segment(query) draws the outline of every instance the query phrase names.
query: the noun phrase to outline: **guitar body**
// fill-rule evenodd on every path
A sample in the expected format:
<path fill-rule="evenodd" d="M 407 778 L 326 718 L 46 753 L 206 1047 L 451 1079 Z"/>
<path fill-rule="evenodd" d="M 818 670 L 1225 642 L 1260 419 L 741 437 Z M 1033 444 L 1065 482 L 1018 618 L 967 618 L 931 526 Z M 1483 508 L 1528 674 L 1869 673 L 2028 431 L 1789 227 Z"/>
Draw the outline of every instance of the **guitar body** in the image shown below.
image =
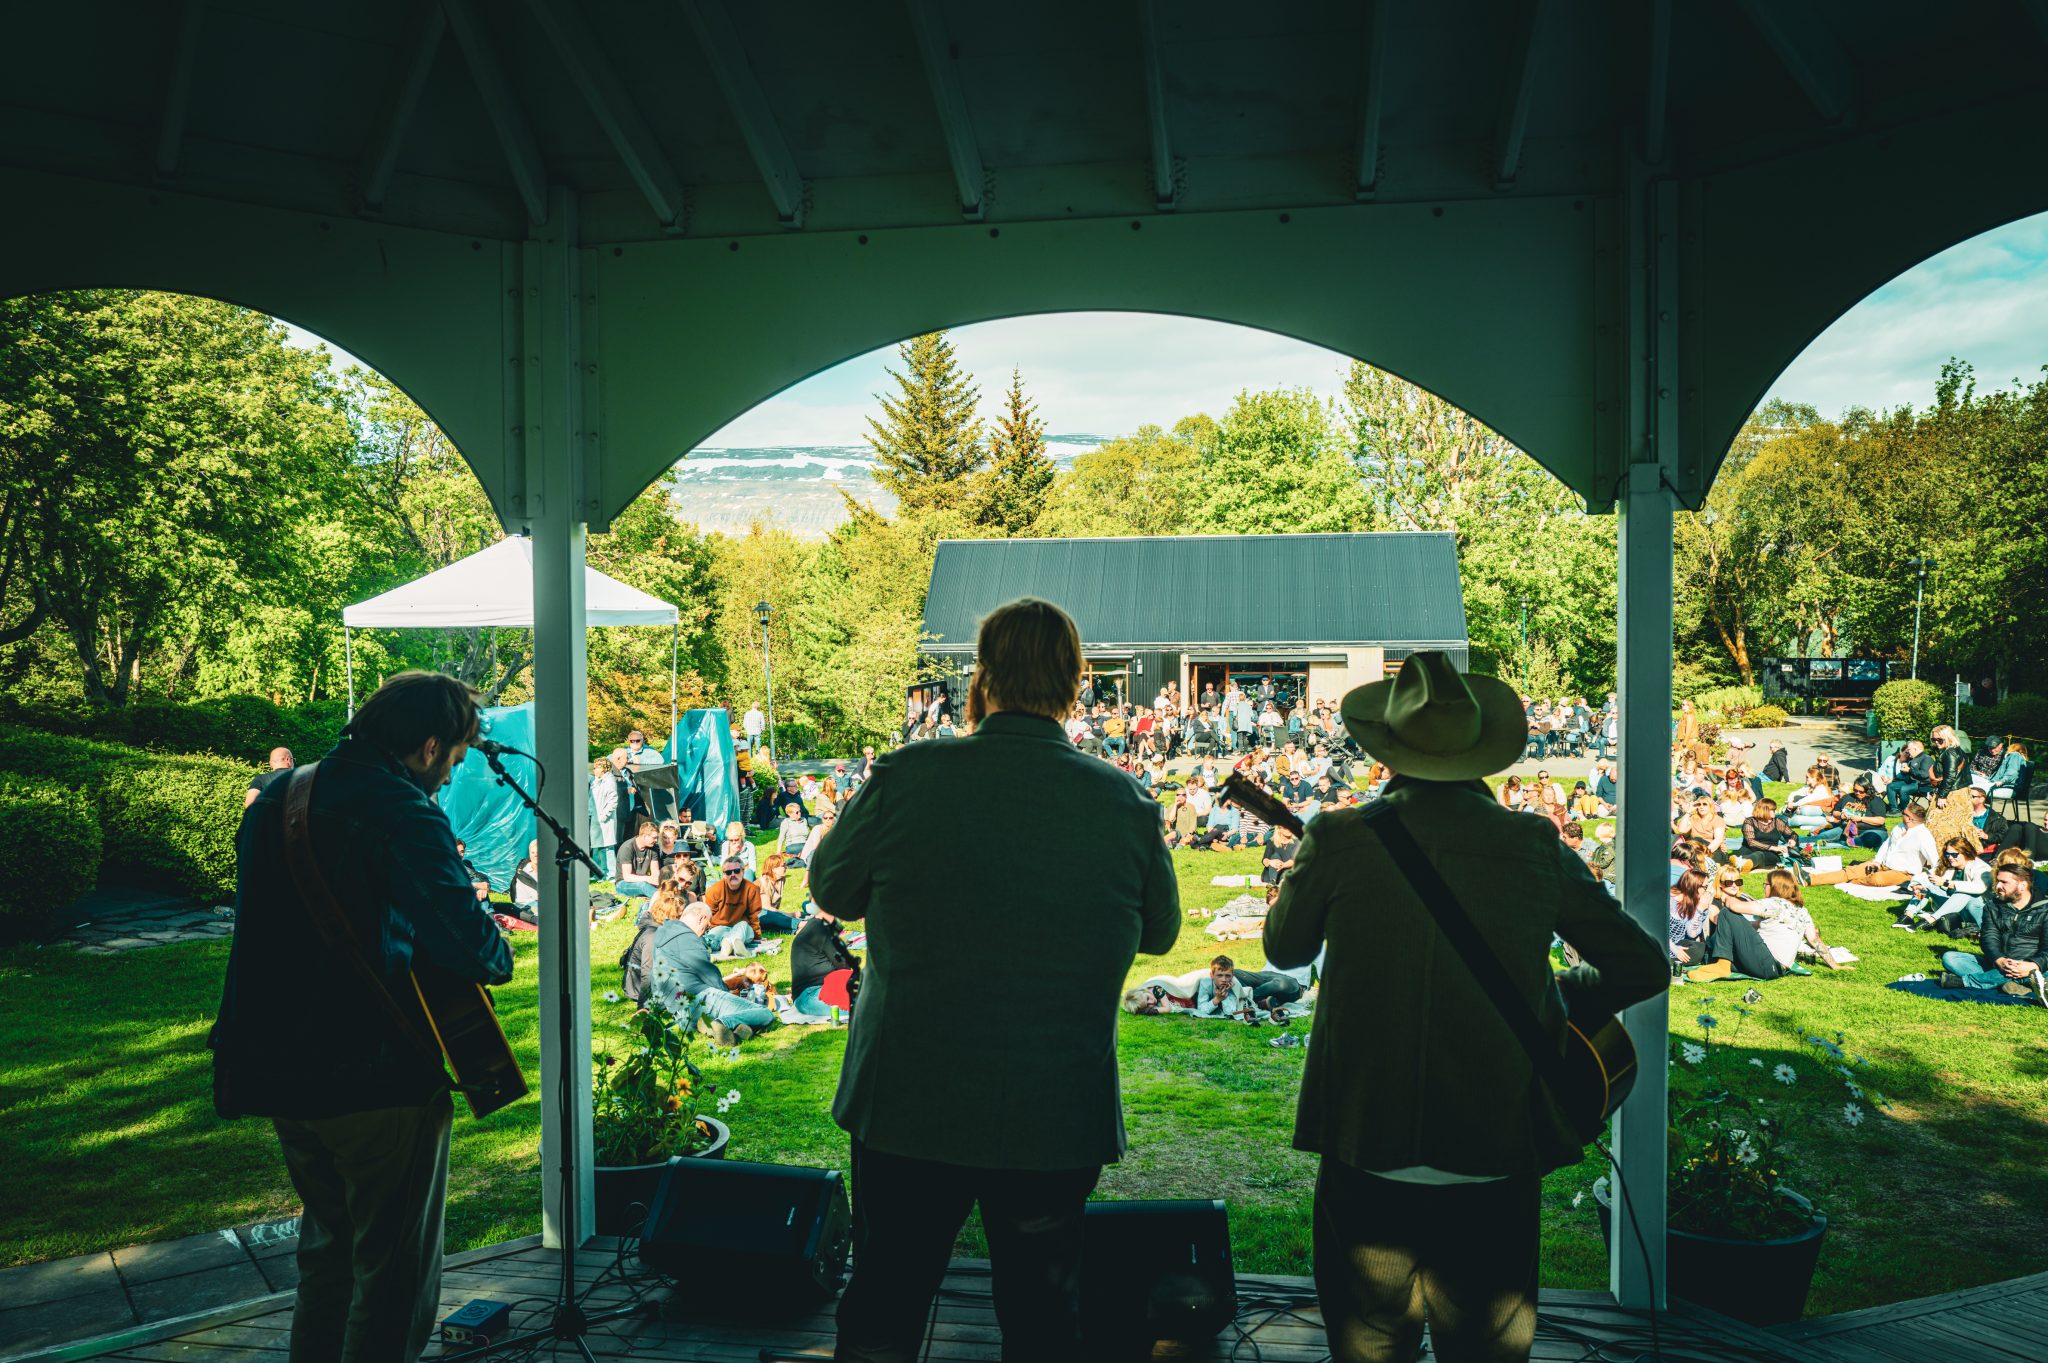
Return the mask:
<path fill-rule="evenodd" d="M 529 1088 L 499 1023 L 489 995 L 480 984 L 460 978 L 416 957 L 411 977 L 421 1010 L 474 1117 L 484 1117 L 525 1096 Z"/>
<path fill-rule="evenodd" d="M 1564 1041 L 1565 1072 L 1569 1077 L 1569 1090 L 1555 1095 L 1568 1123 L 1583 1145 L 1600 1137 L 1610 1116 L 1631 1091 L 1639 1070 L 1639 1059 L 1633 1041 L 1617 1017 L 1607 1016 L 1580 1021 L 1568 1019 Z"/>

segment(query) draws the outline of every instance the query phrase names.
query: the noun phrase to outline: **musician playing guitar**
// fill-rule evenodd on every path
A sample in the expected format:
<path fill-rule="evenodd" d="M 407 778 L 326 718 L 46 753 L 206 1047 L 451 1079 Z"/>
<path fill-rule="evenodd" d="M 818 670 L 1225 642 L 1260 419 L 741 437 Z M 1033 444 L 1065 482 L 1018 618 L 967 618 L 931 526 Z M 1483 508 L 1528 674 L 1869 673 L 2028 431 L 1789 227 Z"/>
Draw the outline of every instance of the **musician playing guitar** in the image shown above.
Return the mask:
<path fill-rule="evenodd" d="M 414 671 L 392 676 L 364 705 L 326 758 L 270 785 L 246 811 L 239 830 L 235 930 L 213 1046 L 216 1108 L 222 1116 L 261 1116 L 273 1120 L 289 1176 L 302 1201 L 292 1360 L 416 1359 L 429 1341 L 438 1305 L 452 1104 L 435 1037 L 443 1021 L 428 1021 L 412 979 L 434 967 L 460 980 L 472 996 L 511 977 L 512 955 L 464 869 L 449 822 L 433 798 L 478 734 L 475 694 L 450 676 Z"/>
<path fill-rule="evenodd" d="M 1654 996 L 1669 986 L 1665 951 L 1591 876 L 1548 820 L 1502 808 L 1481 779 L 1513 763 L 1526 741 L 1526 723 L 1514 690 L 1490 677 L 1461 675 L 1441 651 L 1409 656 L 1394 679 L 1353 689 L 1340 707 L 1349 734 L 1396 775 L 1372 806 L 1324 812 L 1310 824 L 1263 932 L 1268 962 L 1281 969 L 1309 964 L 1327 944 L 1293 1145 L 1322 1156 L 1312 1212 L 1315 1275 L 1333 1358 L 1342 1363 L 1416 1358 L 1427 1314 L 1436 1353 L 1445 1360 L 1525 1360 L 1537 1317 L 1540 1176 L 1579 1158 L 1588 1118 L 1573 1118 L 1536 1074 L 1528 1043 L 1564 1051 L 1575 1036 L 1566 1027 Z M 1554 932 L 1573 944 L 1585 963 L 1554 979 L 1548 957 Z M 1514 998 L 1501 999 L 1480 981 L 1489 974 Z"/>

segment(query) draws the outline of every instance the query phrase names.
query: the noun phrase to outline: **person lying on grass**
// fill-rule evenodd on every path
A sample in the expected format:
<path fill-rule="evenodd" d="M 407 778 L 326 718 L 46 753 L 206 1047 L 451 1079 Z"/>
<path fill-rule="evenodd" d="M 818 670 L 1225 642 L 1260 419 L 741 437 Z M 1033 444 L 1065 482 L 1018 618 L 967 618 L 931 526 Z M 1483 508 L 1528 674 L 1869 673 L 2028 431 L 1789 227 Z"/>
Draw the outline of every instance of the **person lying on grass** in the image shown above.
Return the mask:
<path fill-rule="evenodd" d="M 1930 873 L 1938 867 L 1941 859 L 1933 836 L 1926 826 L 1927 807 L 1924 801 L 1915 800 L 1904 807 L 1901 824 L 1892 828 L 1870 860 L 1835 871 L 1813 874 L 1808 883 L 1819 885 L 1850 883 L 1871 886 L 1893 886 L 1907 883 L 1915 874 Z"/>

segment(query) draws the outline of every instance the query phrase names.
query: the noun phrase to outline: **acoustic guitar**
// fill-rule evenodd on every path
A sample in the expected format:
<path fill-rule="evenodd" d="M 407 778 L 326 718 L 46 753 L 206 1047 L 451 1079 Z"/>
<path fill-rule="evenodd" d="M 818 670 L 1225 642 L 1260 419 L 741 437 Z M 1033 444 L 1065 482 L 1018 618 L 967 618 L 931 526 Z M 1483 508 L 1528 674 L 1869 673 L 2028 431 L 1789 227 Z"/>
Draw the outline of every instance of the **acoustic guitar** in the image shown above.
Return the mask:
<path fill-rule="evenodd" d="M 309 917 L 330 957 L 348 961 L 386 1016 L 426 1059 L 438 1067 L 444 1059 L 452 1077 L 451 1088 L 462 1095 L 474 1117 L 485 1117 L 524 1096 L 529 1089 L 497 1018 L 489 993 L 481 984 L 460 978 L 416 954 L 411 973 L 414 1010 L 399 1002 L 368 963 L 348 915 L 333 894 L 313 855 L 309 825 L 311 796 L 318 769 L 318 762 L 294 769 L 288 781 L 284 801 L 284 842 L 288 866 L 309 910 Z M 418 1024 L 425 1021 L 430 1042 Z"/>
<path fill-rule="evenodd" d="M 1490 981 L 1489 976 L 1505 977 L 1498 960 L 1437 878 L 1434 886 L 1415 885 L 1418 896 L 1429 890 L 1440 903 L 1450 902 L 1451 913 L 1435 910 L 1436 919 L 1502 1012 L 1503 1019 L 1531 1053 L 1532 1061 L 1572 1131 L 1584 1145 L 1600 1138 L 1610 1117 L 1631 1091 L 1639 1072 L 1639 1058 L 1631 1037 L 1615 1015 L 1567 1018 L 1561 1053 L 1542 1043 L 1533 1014 L 1524 1007 L 1513 1010 L 1503 984 Z M 1287 828 L 1300 838 L 1306 825 L 1279 799 L 1241 773 L 1233 773 L 1224 783 L 1218 796 L 1273 826 Z M 1434 879 L 1434 871 L 1424 862 L 1413 870 Z"/>

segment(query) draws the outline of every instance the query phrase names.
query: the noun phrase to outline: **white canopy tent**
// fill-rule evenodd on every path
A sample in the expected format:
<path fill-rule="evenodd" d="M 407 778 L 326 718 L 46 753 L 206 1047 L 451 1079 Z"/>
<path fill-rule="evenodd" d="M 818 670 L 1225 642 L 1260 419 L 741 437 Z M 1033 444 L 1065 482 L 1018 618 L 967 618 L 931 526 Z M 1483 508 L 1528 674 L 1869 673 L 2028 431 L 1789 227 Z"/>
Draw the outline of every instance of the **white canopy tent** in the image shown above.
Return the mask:
<path fill-rule="evenodd" d="M 515 534 L 426 576 L 344 609 L 345 655 L 351 720 L 354 710 L 352 630 L 366 627 L 417 628 L 533 627 L 535 616 L 533 594 L 533 542 L 525 536 Z M 677 607 L 584 565 L 585 623 L 595 626 L 672 625 L 672 642 L 670 738 L 676 731 L 676 679 L 679 650 L 679 615 Z"/>

